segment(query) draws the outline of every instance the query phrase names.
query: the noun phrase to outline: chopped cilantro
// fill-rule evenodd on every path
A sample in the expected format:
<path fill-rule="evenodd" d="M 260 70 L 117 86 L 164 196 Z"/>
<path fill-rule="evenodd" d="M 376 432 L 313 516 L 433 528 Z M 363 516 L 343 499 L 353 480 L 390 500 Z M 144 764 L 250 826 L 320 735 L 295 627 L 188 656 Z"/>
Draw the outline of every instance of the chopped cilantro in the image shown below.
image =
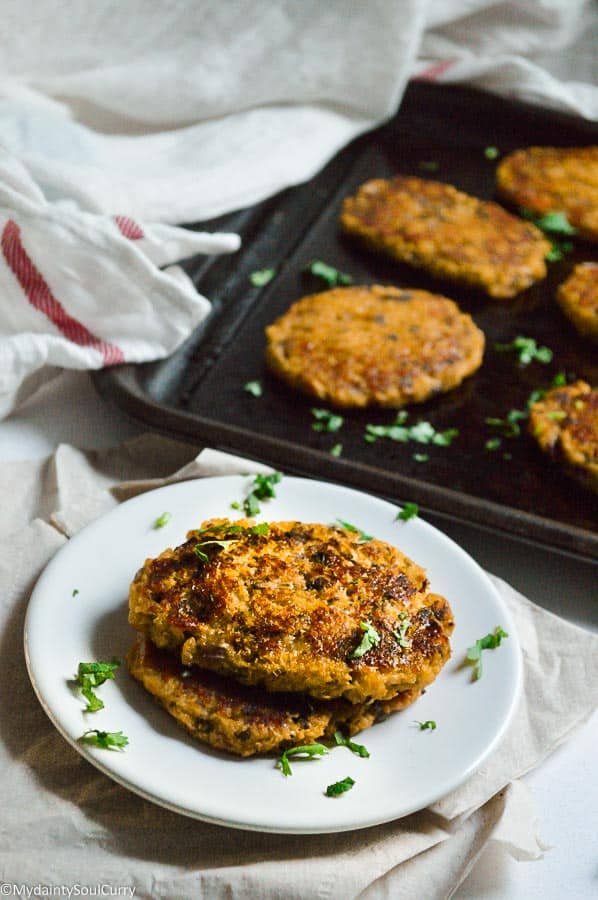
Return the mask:
<path fill-rule="evenodd" d="M 232 509 L 239 510 L 242 508 L 241 505 L 242 504 L 238 501 L 233 501 L 230 505 Z"/>
<path fill-rule="evenodd" d="M 553 239 L 551 248 L 545 256 L 545 260 L 549 262 L 555 262 L 560 261 L 564 258 L 565 254 L 571 252 L 573 245 L 570 241 L 554 241 Z"/>
<path fill-rule="evenodd" d="M 376 629 L 369 622 L 360 622 L 359 627 L 363 630 L 364 634 L 360 643 L 349 655 L 350 659 L 360 658 L 373 647 L 377 646 L 380 642 L 381 638 Z"/>
<path fill-rule="evenodd" d="M 362 758 L 369 758 L 371 753 L 362 745 L 354 742 L 344 736 L 340 730 L 335 732 L 334 738 L 337 745 L 347 747 L 352 752 L 358 755 Z"/>
<path fill-rule="evenodd" d="M 532 222 L 543 231 L 550 234 L 557 234 L 574 235 L 578 232 L 568 221 L 566 213 L 561 211 L 553 211 L 542 215 L 538 215 L 527 209 L 521 209 L 521 215 Z"/>
<path fill-rule="evenodd" d="M 564 410 L 554 410 L 546 412 L 546 414 L 549 419 L 556 421 L 562 420 L 566 418 L 567 414 Z"/>
<path fill-rule="evenodd" d="M 414 461 L 419 462 L 426 462 L 430 459 L 428 454 L 420 453 L 414 453 L 412 457 Z"/>
<path fill-rule="evenodd" d="M 329 797 L 336 797 L 350 790 L 354 786 L 355 782 L 350 776 L 348 776 L 342 780 L 327 786 L 325 794 Z"/>
<path fill-rule="evenodd" d="M 503 638 L 507 638 L 508 634 L 498 625 L 491 634 L 490 632 L 482 638 L 477 640 L 475 644 L 467 649 L 466 660 L 474 664 L 473 675 L 473 680 L 479 680 L 482 675 L 482 662 L 481 655 L 483 650 L 494 649 L 500 646 Z"/>
<path fill-rule="evenodd" d="M 373 540 L 373 536 L 369 535 L 354 525 L 339 518 L 337 518 L 337 522 L 345 529 L 353 533 L 358 533 L 361 542 L 368 542 Z"/>
<path fill-rule="evenodd" d="M 506 452 L 502 454 L 502 456 L 503 460 L 508 461 L 512 459 L 512 454 L 508 452 Z"/>
<path fill-rule="evenodd" d="M 397 513 L 396 520 L 408 521 L 412 518 L 417 516 L 419 511 L 418 504 L 413 502 L 408 502 L 404 504 L 402 509 Z"/>
<path fill-rule="evenodd" d="M 85 732 L 79 740 L 85 743 L 89 743 L 104 749 L 122 749 L 128 745 L 129 741 L 122 731 L 114 732 L 109 732 L 93 729 Z"/>
<path fill-rule="evenodd" d="M 400 617 L 401 620 L 398 629 L 393 633 L 400 647 L 404 649 L 407 649 L 411 647 L 412 643 L 406 636 L 408 630 L 412 623 L 405 612 Z"/>
<path fill-rule="evenodd" d="M 238 541 L 240 537 L 230 538 L 225 538 L 209 537 L 218 533 L 244 535 L 264 535 L 269 533 L 269 523 L 261 523 L 247 528 L 237 525 L 229 523 L 222 523 L 198 530 L 193 533 L 197 536 L 205 535 L 207 538 L 199 542 L 193 548 L 195 555 L 204 563 L 209 562 L 209 556 L 202 548 L 208 546 L 215 545 L 226 550 L 232 544 Z"/>
<path fill-rule="evenodd" d="M 75 588 L 72 592 L 72 597 L 73 597 L 77 596 L 80 592 L 79 589 Z"/>
<path fill-rule="evenodd" d="M 495 451 L 500 447 L 502 442 L 500 438 L 496 437 L 487 440 L 485 444 L 485 448 L 490 451 Z"/>
<path fill-rule="evenodd" d="M 431 160 L 423 160 L 418 163 L 418 168 L 422 171 L 431 173 L 439 171 L 440 167 L 439 161 Z"/>
<path fill-rule="evenodd" d="M 166 526 L 171 519 L 172 515 L 170 512 L 164 512 L 154 521 L 153 528 L 156 529 L 160 529 Z"/>
<path fill-rule="evenodd" d="M 509 344 L 494 343 L 494 348 L 499 352 L 514 352 L 518 355 L 519 361 L 523 367 L 533 361 L 537 361 L 546 364 L 552 362 L 553 353 L 549 348 L 544 346 L 538 347 L 536 339 L 522 336 L 518 336 Z"/>
<path fill-rule="evenodd" d="M 417 724 L 420 730 L 436 730 L 437 726 L 436 722 L 433 720 L 427 720 L 423 722 L 416 720 L 415 724 Z"/>
<path fill-rule="evenodd" d="M 343 447 L 342 443 L 336 443 L 330 450 L 330 455 L 337 458 L 341 456 L 342 454 Z"/>
<path fill-rule="evenodd" d="M 285 750 L 278 761 L 283 775 L 288 776 L 292 775 L 292 772 L 288 757 L 293 756 L 300 758 L 309 759 L 320 758 L 328 753 L 328 748 L 324 745 L 320 743 L 314 743 L 314 744 L 298 746 Z"/>
<path fill-rule="evenodd" d="M 560 372 L 555 374 L 551 385 L 555 387 L 559 386 L 563 386 L 567 384 L 567 378 L 565 372 Z"/>
<path fill-rule="evenodd" d="M 364 439 L 369 442 L 373 442 L 379 438 L 386 438 L 401 443 L 412 441 L 423 444 L 431 444 L 439 446 L 449 446 L 459 433 L 458 429 L 452 428 L 439 433 L 428 421 L 420 421 L 412 426 L 404 425 L 408 416 L 407 411 L 401 410 L 390 425 L 386 426 L 367 424 Z"/>
<path fill-rule="evenodd" d="M 243 505 L 244 510 L 247 516 L 251 517 L 259 514 L 260 510 L 259 502 L 276 496 L 274 486 L 281 481 L 283 475 L 279 472 L 274 472 L 270 474 L 257 474 L 254 479 L 252 489 L 244 500 Z"/>
<path fill-rule="evenodd" d="M 97 662 L 92 662 L 88 663 L 80 662 L 78 666 L 77 682 L 80 687 L 82 694 L 87 701 L 85 712 L 94 712 L 103 708 L 105 703 L 96 695 L 93 689 L 99 687 L 106 681 L 110 679 L 114 679 L 114 672 L 121 664 L 120 660 L 114 658 L 111 663 Z"/>
<path fill-rule="evenodd" d="M 261 397 L 263 392 L 262 386 L 260 380 L 253 380 L 245 383 L 243 390 L 248 393 L 255 397 Z"/>
<path fill-rule="evenodd" d="M 312 425 L 312 429 L 316 431 L 337 432 L 342 426 L 345 421 L 343 417 L 326 409 L 316 408 L 312 408 L 311 412 L 315 419 Z"/>
<path fill-rule="evenodd" d="M 493 160 L 497 159 L 500 154 L 499 149 L 495 146 L 487 146 L 484 150 L 484 154 L 485 158 L 489 160 Z"/>
<path fill-rule="evenodd" d="M 275 274 L 275 268 L 267 268 L 269 269 L 258 270 L 251 273 L 249 279 L 252 285 L 256 287 L 261 287 L 267 285 L 273 278 Z"/>
<path fill-rule="evenodd" d="M 236 542 L 238 538 L 233 539 L 219 540 L 215 539 L 207 540 L 197 544 L 193 548 L 195 555 L 199 558 L 201 562 L 206 563 L 209 561 L 209 557 L 201 548 L 206 546 L 215 545 L 219 546 L 222 549 L 227 549 L 231 544 Z"/>
<path fill-rule="evenodd" d="M 314 260 L 304 268 L 305 270 L 313 275 L 322 279 L 331 288 L 341 285 L 347 285 L 352 284 L 353 280 L 351 275 L 342 272 L 320 260 Z"/>

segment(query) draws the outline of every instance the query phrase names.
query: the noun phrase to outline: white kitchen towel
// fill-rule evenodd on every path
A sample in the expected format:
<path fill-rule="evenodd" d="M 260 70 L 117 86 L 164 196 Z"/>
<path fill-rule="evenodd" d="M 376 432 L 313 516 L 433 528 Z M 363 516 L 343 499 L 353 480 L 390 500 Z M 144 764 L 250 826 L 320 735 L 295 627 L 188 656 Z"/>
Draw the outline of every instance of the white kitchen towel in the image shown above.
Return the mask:
<path fill-rule="evenodd" d="M 125 362 L 139 362 L 161 358 L 173 352 L 209 312 L 209 302 L 199 294 L 183 270 L 168 263 L 199 253 L 225 253 L 238 249 L 239 237 L 231 234 L 207 234 L 162 224 L 145 224 L 123 215 L 111 217 L 87 212 L 68 202 L 48 203 L 23 166 L 0 147 L 0 419 L 49 375 L 52 367 L 90 369 Z"/>
<path fill-rule="evenodd" d="M 196 459 L 193 448 L 156 436 L 141 436 L 117 448 L 87 453 L 62 445 L 50 460 L 1 464 L 0 481 L 4 515 L 0 520 L 0 648 L 6 677 L 0 683 L 0 790 L 2 797 L 0 824 L 0 883 L 42 885 L 46 891 L 77 886 L 81 896 L 102 884 L 115 895 L 135 888 L 137 898 L 197 897 L 209 900 L 357 900 L 447 900 L 490 841 L 500 845 L 518 859 L 537 859 L 544 849 L 536 834 L 534 802 L 520 776 L 541 761 L 590 716 L 598 700 L 598 638 L 535 606 L 500 579 L 493 580 L 514 618 L 523 654 L 524 680 L 522 699 L 506 737 L 474 777 L 432 807 L 386 825 L 354 832 L 320 835 L 284 835 L 243 832 L 195 821 L 161 808 L 129 792 L 100 773 L 69 747 L 48 720 L 28 681 L 21 640 L 27 600 L 42 568 L 75 532 L 121 500 L 164 483 L 263 468 L 251 461 L 206 449 Z"/>

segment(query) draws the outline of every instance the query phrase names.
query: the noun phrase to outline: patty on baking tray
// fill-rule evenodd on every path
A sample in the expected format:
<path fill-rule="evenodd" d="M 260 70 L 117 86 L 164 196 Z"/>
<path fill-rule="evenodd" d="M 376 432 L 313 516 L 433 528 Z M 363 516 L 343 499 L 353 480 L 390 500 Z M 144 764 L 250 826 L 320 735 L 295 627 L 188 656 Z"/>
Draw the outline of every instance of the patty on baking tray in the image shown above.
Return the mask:
<path fill-rule="evenodd" d="M 598 343 L 598 263 L 586 262 L 575 266 L 571 274 L 559 287 L 557 294 L 558 303 L 563 311 L 571 321 L 579 334 Z"/>
<path fill-rule="evenodd" d="M 362 533 L 341 527 L 290 521 L 254 526 L 251 520 L 215 519 L 188 533 L 186 543 L 145 562 L 130 587 L 129 621 L 136 629 L 147 634 L 157 646 L 177 651 L 184 665 L 195 665 L 271 691 L 298 691 L 323 699 L 343 697 L 353 703 L 394 698 L 398 693 L 420 687 L 434 679 L 450 655 L 449 636 L 453 627 L 452 611 L 444 598 L 429 593 L 425 571 L 394 547 L 380 540 L 362 540 Z"/>
<path fill-rule="evenodd" d="M 569 223 L 576 228 L 581 236 L 591 241 L 598 241 L 598 145 L 578 148 L 532 147 L 518 150 L 505 157 L 497 167 L 497 184 L 501 195 L 514 204 L 540 215 L 556 211 L 566 213 Z"/>
<path fill-rule="evenodd" d="M 594 491 L 598 492 L 598 390 L 581 380 L 569 386 L 557 387 L 546 393 L 542 399 L 530 406 L 529 431 L 544 451 L 551 455 L 554 460 L 562 465 L 565 471 Z"/>
<path fill-rule="evenodd" d="M 293 745 L 333 739 L 335 731 L 340 730 L 349 737 L 390 714 L 406 707 L 419 697 L 425 683 L 399 694 L 391 700 L 352 704 L 344 700 L 316 700 L 302 693 L 269 693 L 259 687 L 250 687 L 195 666 L 185 667 L 173 652 L 157 649 L 147 637 L 139 635 L 126 657 L 130 672 L 194 738 L 215 748 L 244 756 L 284 749 Z"/>
<path fill-rule="evenodd" d="M 334 289 L 299 299 L 275 322 L 266 329 L 267 344 L 266 357 L 269 367 L 294 388 L 341 407 L 360 407 L 374 405 L 396 407 L 423 401 L 437 393 L 451 390 L 480 367 L 484 349 L 484 336 L 468 314 L 462 312 L 452 300 L 420 290 L 375 286 L 353 286 Z"/>
<path fill-rule="evenodd" d="M 344 199 L 340 220 L 343 230 L 358 238 L 372 249 L 381 251 L 402 262 L 427 271 L 434 275 L 480 289 L 493 298 L 511 298 L 546 275 L 545 257 L 552 246 L 534 225 L 511 214 L 496 203 L 480 200 L 444 183 L 408 176 L 398 175 L 389 180 L 375 179 L 362 184 L 355 195 Z"/>

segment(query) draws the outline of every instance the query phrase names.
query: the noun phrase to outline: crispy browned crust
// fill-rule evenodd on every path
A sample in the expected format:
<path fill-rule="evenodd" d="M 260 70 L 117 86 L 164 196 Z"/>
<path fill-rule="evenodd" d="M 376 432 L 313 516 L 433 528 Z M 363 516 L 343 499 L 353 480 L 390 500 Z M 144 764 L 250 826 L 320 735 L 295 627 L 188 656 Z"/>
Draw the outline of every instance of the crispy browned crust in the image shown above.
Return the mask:
<path fill-rule="evenodd" d="M 560 285 L 557 294 L 557 299 L 561 308 L 581 335 L 598 343 L 598 263 L 587 262 L 576 265 L 570 275 L 564 283 Z"/>
<path fill-rule="evenodd" d="M 583 381 L 579 381 L 569 386 L 554 388 L 530 407 L 529 430 L 543 451 L 547 453 L 557 462 L 563 466 L 564 470 L 593 491 L 598 492 L 598 391 Z"/>
<path fill-rule="evenodd" d="M 563 212 L 567 214 L 568 220 L 578 231 L 580 235 L 593 242 L 598 241 L 598 145 L 579 148 L 532 147 L 516 151 L 503 159 L 497 169 L 497 183 L 500 193 L 511 203 L 540 215 L 550 212 Z"/>
<path fill-rule="evenodd" d="M 379 540 L 361 542 L 359 534 L 337 527 L 297 522 L 272 522 L 266 535 L 251 533 L 249 519 L 231 523 L 225 519 L 204 523 L 202 533 L 190 532 L 186 544 L 146 561 L 130 587 L 129 622 L 159 646 L 178 650 L 184 665 L 196 665 L 272 691 L 302 691 L 323 699 L 343 697 L 353 703 L 388 699 L 434 679 L 450 655 L 449 636 L 453 627 L 452 611 L 445 599 L 428 593 L 425 571 L 391 545 Z M 381 641 L 358 659 L 352 656 L 364 636 L 363 623 L 375 627 Z M 199 559 L 194 550 L 197 544 L 213 537 L 234 541 L 228 545 L 202 544 L 209 561 Z M 395 633 L 407 616 L 409 648 L 401 647 Z"/>
<path fill-rule="evenodd" d="M 294 388 L 337 406 L 362 407 L 373 405 L 397 408 L 410 403 L 422 402 L 435 394 L 453 389 L 481 366 L 484 348 L 484 336 L 468 314 L 463 313 L 452 300 L 425 291 L 377 286 L 354 286 L 334 289 L 305 297 L 294 303 L 284 315 L 266 329 L 267 343 L 266 359 L 270 368 Z"/>
<path fill-rule="evenodd" d="M 374 179 L 361 186 L 356 195 L 344 199 L 340 221 L 343 229 L 358 238 L 372 249 L 381 251 L 404 263 L 427 270 L 434 275 L 480 289 L 493 298 L 511 298 L 546 275 L 545 257 L 551 245 L 535 226 L 509 213 L 496 203 L 479 200 L 447 184 L 414 177 L 397 175 L 390 180 Z"/>
<path fill-rule="evenodd" d="M 363 703 L 354 705 L 342 700 L 321 701 L 300 693 L 269 693 L 260 688 L 249 687 L 197 667 L 185 667 L 172 652 L 157 649 L 146 636 L 139 635 L 127 656 L 127 664 L 131 673 L 194 738 L 212 747 L 245 757 L 257 754 L 283 750 L 287 747 L 324 740 L 333 740 L 334 732 L 341 729 L 345 735 L 351 736 L 412 703 L 419 697 L 424 684 L 384 702 Z"/>

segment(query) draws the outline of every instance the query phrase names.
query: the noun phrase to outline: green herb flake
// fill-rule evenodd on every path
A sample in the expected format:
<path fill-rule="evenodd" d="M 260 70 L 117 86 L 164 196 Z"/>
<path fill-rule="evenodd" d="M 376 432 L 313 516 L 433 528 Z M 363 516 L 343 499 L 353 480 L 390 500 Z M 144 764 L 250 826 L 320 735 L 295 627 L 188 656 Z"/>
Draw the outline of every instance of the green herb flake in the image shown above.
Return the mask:
<path fill-rule="evenodd" d="M 415 725 L 416 723 L 421 731 L 426 730 L 436 730 L 438 724 L 433 720 L 427 720 L 423 722 L 416 720 Z"/>
<path fill-rule="evenodd" d="M 251 284 L 256 287 L 262 287 L 268 284 L 274 277 L 276 273 L 275 268 L 266 268 L 268 269 L 259 270 L 252 272 L 249 277 Z"/>
<path fill-rule="evenodd" d="M 209 561 L 209 557 L 202 548 L 208 546 L 216 545 L 222 549 L 227 550 L 231 544 L 236 542 L 238 538 L 233 539 L 219 540 L 215 539 L 205 540 L 195 545 L 193 549 L 195 554 L 201 562 L 206 563 Z"/>
<path fill-rule="evenodd" d="M 560 372 L 555 374 L 552 381 L 552 386 L 556 387 L 559 386 L 565 386 L 567 383 L 567 377 L 565 372 Z"/>
<path fill-rule="evenodd" d="M 344 422 L 343 417 L 326 409 L 316 408 L 312 408 L 311 412 L 315 420 L 312 425 L 312 429 L 319 432 L 336 432 L 341 428 Z"/>
<path fill-rule="evenodd" d="M 520 210 L 522 216 L 530 221 L 547 234 L 556 234 L 575 235 L 577 231 L 569 222 L 566 213 L 561 211 L 557 211 L 549 212 L 543 215 L 538 215 L 527 209 Z"/>
<path fill-rule="evenodd" d="M 257 398 L 261 397 L 263 393 L 263 389 L 260 380 L 253 380 L 246 383 L 243 388 L 244 391 Z"/>
<path fill-rule="evenodd" d="M 153 528 L 157 530 L 162 528 L 166 526 L 172 518 L 172 514 L 169 512 L 164 512 L 154 521 Z"/>
<path fill-rule="evenodd" d="M 562 260 L 568 252 L 569 253 L 573 248 L 573 244 L 569 241 L 554 241 L 553 239 L 551 248 L 545 256 L 545 260 L 548 262 L 557 262 Z"/>
<path fill-rule="evenodd" d="M 79 662 L 76 681 L 80 688 L 83 696 L 88 702 L 84 712 L 94 712 L 103 708 L 105 703 L 95 694 L 94 689 L 100 686 L 106 681 L 114 678 L 114 672 L 121 665 L 121 661 L 117 659 L 113 659 L 112 663 L 98 662 Z"/>
<path fill-rule="evenodd" d="M 325 795 L 329 797 L 337 797 L 350 790 L 355 785 L 355 780 L 348 776 L 342 780 L 329 785 L 326 789 Z"/>
<path fill-rule="evenodd" d="M 363 630 L 364 634 L 360 643 L 349 655 L 350 659 L 360 658 L 372 648 L 378 645 L 381 640 L 380 636 L 376 629 L 368 622 L 360 622 L 359 627 Z"/>
<path fill-rule="evenodd" d="M 507 461 L 512 460 L 512 454 L 508 452 L 506 452 L 502 454 L 502 456 L 503 460 Z"/>
<path fill-rule="evenodd" d="M 320 260 L 314 260 L 305 267 L 305 271 L 321 279 L 331 288 L 344 285 L 348 285 L 353 283 L 353 279 L 351 275 L 342 272 Z"/>
<path fill-rule="evenodd" d="M 238 501 L 233 501 L 230 505 L 231 508 L 236 510 L 240 510 L 242 507 L 240 502 Z"/>
<path fill-rule="evenodd" d="M 270 474 L 257 474 L 254 479 L 251 490 L 243 502 L 243 508 L 247 516 L 252 517 L 260 513 L 260 508 L 259 501 L 267 500 L 276 496 L 274 486 L 280 482 L 283 475 L 279 472 L 274 472 Z"/>
<path fill-rule="evenodd" d="M 439 432 L 428 421 L 420 421 L 412 426 L 405 425 L 408 415 L 404 410 L 399 412 L 392 423 L 388 426 L 382 425 L 366 424 L 365 440 L 372 443 L 379 438 L 384 438 L 401 443 L 414 442 L 424 444 L 431 444 L 439 446 L 449 446 L 459 433 L 458 429 L 454 428 Z"/>
<path fill-rule="evenodd" d="M 335 520 L 345 529 L 353 533 L 357 533 L 361 542 L 368 542 L 373 540 L 373 536 L 369 535 L 354 525 L 339 518 Z"/>
<path fill-rule="evenodd" d="M 489 633 L 482 638 L 477 640 L 475 644 L 467 649 L 466 660 L 474 664 L 473 673 L 473 680 L 479 680 L 482 675 L 482 660 L 481 655 L 483 650 L 499 648 L 503 638 L 510 636 L 500 626 L 496 626 L 493 632 Z"/>
<path fill-rule="evenodd" d="M 72 592 L 72 597 L 75 597 L 80 593 L 79 589 L 75 588 Z"/>
<path fill-rule="evenodd" d="M 539 347 L 535 339 L 523 336 L 517 336 L 511 343 L 507 344 L 495 343 L 494 347 L 497 352 L 513 352 L 517 354 L 521 365 L 525 366 L 534 361 L 546 364 L 550 363 L 553 357 L 553 353 L 548 347 L 542 346 Z"/>
<path fill-rule="evenodd" d="M 487 146 L 484 150 L 484 155 L 486 159 L 491 160 L 495 160 L 499 157 L 500 153 L 499 149 L 495 146 Z"/>
<path fill-rule="evenodd" d="M 330 455 L 336 458 L 340 457 L 342 454 L 343 447 L 342 443 L 336 443 L 330 450 Z"/>
<path fill-rule="evenodd" d="M 419 507 L 417 503 L 412 502 L 408 502 L 403 505 L 403 507 L 397 514 L 395 520 L 398 520 L 406 522 L 413 518 L 418 516 L 419 511 Z"/>
<path fill-rule="evenodd" d="M 562 420 L 566 418 L 567 414 L 564 410 L 554 410 L 552 411 L 548 411 L 546 414 L 549 419 L 556 421 Z"/>
<path fill-rule="evenodd" d="M 502 442 L 500 438 L 496 437 L 487 440 L 485 444 L 485 449 L 489 451 L 496 451 L 500 447 Z"/>
<path fill-rule="evenodd" d="M 319 758 L 328 753 L 328 748 L 324 745 L 320 743 L 309 744 L 290 748 L 284 751 L 278 761 L 283 775 L 288 776 L 293 775 L 289 761 L 289 757 L 293 756 L 299 759 L 307 760 Z"/>
<path fill-rule="evenodd" d="M 359 744 L 352 741 L 343 735 L 343 733 L 339 730 L 334 733 L 335 745 L 347 747 L 349 750 L 362 758 L 369 758 L 370 754 L 364 745 Z"/>
<path fill-rule="evenodd" d="M 405 612 L 400 618 L 401 618 L 398 629 L 393 633 L 400 647 L 404 649 L 407 649 L 411 647 L 412 643 L 406 636 L 408 630 L 412 623 Z"/>
<path fill-rule="evenodd" d="M 423 462 L 427 462 L 430 458 L 428 454 L 420 453 L 415 453 L 412 457 L 414 461 L 415 461 L 419 463 Z"/>
<path fill-rule="evenodd" d="M 434 160 L 423 160 L 418 163 L 418 168 L 422 171 L 430 173 L 438 172 L 440 168 L 439 162 Z"/>
<path fill-rule="evenodd" d="M 122 731 L 114 732 L 109 732 L 93 729 L 85 732 L 79 740 L 82 742 L 94 745 L 103 749 L 112 749 L 110 750 L 122 749 L 128 745 L 129 741 Z"/>

